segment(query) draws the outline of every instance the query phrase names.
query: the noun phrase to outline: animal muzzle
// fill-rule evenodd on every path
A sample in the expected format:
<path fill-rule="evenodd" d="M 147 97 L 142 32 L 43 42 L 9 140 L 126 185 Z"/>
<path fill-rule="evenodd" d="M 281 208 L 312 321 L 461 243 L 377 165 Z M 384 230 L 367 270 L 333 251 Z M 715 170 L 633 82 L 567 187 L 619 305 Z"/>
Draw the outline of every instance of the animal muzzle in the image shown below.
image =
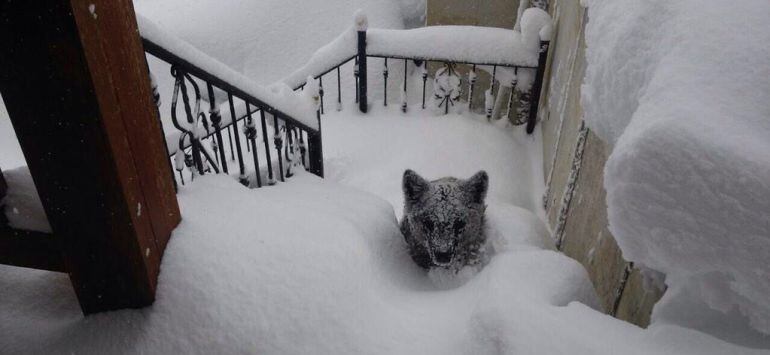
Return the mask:
<path fill-rule="evenodd" d="M 443 248 L 430 247 L 430 255 L 433 263 L 438 266 L 445 266 L 449 265 L 452 261 L 454 257 L 455 253 L 455 249 L 454 245 L 449 245 Z"/>

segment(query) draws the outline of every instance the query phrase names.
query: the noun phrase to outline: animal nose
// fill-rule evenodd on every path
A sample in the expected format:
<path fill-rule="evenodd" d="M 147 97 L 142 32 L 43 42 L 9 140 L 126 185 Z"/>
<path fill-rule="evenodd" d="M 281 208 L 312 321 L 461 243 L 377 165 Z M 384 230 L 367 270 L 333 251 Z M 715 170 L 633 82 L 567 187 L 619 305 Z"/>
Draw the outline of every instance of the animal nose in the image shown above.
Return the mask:
<path fill-rule="evenodd" d="M 436 262 L 443 264 L 445 264 L 451 262 L 453 255 L 454 254 L 450 251 L 446 251 L 448 252 L 439 252 L 435 253 Z"/>

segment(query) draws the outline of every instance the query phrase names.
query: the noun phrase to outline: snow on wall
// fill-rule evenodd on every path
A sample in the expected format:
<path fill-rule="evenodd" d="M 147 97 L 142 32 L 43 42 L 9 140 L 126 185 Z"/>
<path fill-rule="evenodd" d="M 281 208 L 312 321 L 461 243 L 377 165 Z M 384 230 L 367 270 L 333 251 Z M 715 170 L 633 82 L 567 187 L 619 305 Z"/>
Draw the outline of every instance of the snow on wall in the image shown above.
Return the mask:
<path fill-rule="evenodd" d="M 279 87 L 268 88 L 261 86 L 242 74 L 232 69 L 177 37 L 159 27 L 150 20 L 137 13 L 137 21 L 142 37 L 149 40 L 172 53 L 188 61 L 192 64 L 223 80 L 271 106 L 291 116 L 298 121 L 311 128 L 318 129 L 318 123 L 316 117 L 316 104 L 313 100 L 302 93 L 295 93 L 290 89 L 284 90 Z"/>
<path fill-rule="evenodd" d="M 668 291 L 654 311 L 653 322 L 667 322 L 695 327 L 732 341 L 770 346 L 770 176 L 770 30 L 767 22 L 770 5 L 766 0 L 712 1 L 683 0 L 679 1 L 587 0 L 589 21 L 586 33 L 588 66 L 583 91 L 584 118 L 592 130 L 614 147 L 606 167 L 605 179 L 610 227 L 626 258 L 667 274 Z M 741 318 L 749 330 L 743 334 L 734 334 L 735 325 L 724 320 Z M 683 312 L 672 304 L 690 305 L 690 312 Z M 716 311 L 722 318 L 709 318 L 704 314 Z M 695 305 L 705 307 L 697 312 Z"/>

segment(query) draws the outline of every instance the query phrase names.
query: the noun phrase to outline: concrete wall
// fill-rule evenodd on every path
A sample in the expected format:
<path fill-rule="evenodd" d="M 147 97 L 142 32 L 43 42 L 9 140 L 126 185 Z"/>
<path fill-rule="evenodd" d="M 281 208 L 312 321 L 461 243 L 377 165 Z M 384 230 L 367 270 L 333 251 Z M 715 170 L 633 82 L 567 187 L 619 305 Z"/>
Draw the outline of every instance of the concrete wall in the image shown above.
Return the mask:
<path fill-rule="evenodd" d="M 580 262 L 586 268 L 600 298 L 602 306 L 607 313 L 641 326 L 646 326 L 653 306 L 664 292 L 656 289 L 645 290 L 640 272 L 624 259 L 608 227 L 603 179 L 604 166 L 610 151 L 604 142 L 582 125 L 583 113 L 580 101 L 580 90 L 586 66 L 584 32 L 588 19 L 585 9 L 581 8 L 578 0 L 552 0 L 549 9 L 556 22 L 556 29 L 549 53 L 549 65 L 545 78 L 544 94 L 539 113 L 543 138 L 543 166 L 547 191 L 543 201 L 547 219 L 562 252 Z M 473 25 L 512 28 L 519 1 L 485 0 L 428 0 L 427 25 Z"/>

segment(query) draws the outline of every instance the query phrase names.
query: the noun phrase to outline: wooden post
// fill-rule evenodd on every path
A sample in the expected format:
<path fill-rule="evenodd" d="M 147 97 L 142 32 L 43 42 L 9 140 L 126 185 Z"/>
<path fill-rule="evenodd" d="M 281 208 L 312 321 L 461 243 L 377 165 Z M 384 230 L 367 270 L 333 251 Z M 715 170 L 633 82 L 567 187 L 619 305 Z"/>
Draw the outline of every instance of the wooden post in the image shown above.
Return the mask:
<path fill-rule="evenodd" d="M 45 2 L 6 0 L 0 13 L 0 41 L 5 47 L 0 58 L 0 88 L 14 128 L 56 238 L 61 241 L 65 269 L 69 274 L 82 309 L 85 314 L 128 307 L 143 307 L 153 302 L 161 258 L 173 228 L 179 223 L 180 217 L 157 115 L 152 101 L 151 86 L 131 0 L 80 0 Z"/>

